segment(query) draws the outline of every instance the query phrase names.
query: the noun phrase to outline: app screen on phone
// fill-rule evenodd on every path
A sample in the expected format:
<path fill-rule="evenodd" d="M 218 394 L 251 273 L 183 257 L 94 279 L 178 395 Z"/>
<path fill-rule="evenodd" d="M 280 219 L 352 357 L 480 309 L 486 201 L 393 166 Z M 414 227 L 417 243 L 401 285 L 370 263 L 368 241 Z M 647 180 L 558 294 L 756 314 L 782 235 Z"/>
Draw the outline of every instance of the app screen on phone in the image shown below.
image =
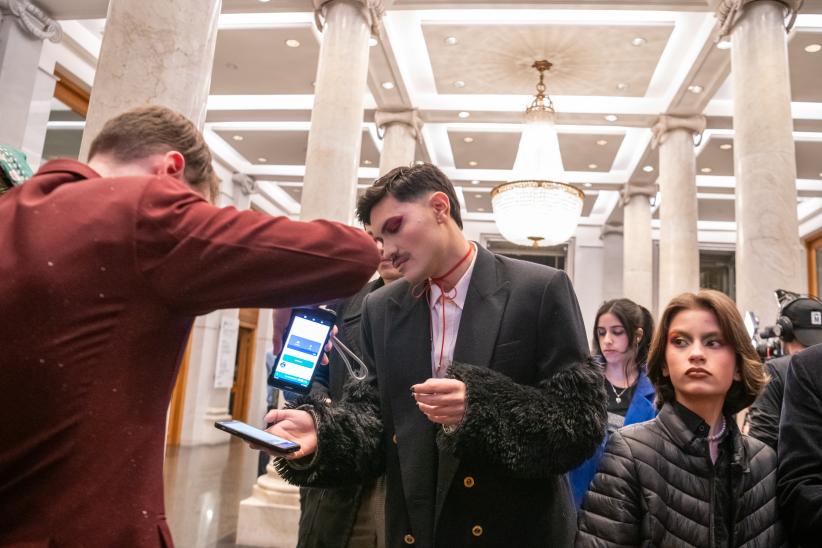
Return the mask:
<path fill-rule="evenodd" d="M 304 387 L 309 386 L 314 369 L 321 358 L 324 344 L 331 326 L 313 321 L 302 315 L 294 316 L 288 338 L 278 360 L 275 374 L 275 378 Z"/>

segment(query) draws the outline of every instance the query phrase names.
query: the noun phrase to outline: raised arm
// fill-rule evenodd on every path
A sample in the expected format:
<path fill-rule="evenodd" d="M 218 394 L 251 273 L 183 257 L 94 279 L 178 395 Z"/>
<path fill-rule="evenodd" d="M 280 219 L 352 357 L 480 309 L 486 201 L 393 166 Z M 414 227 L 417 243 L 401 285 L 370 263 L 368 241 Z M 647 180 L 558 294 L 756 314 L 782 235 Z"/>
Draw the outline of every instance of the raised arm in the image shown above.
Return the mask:
<path fill-rule="evenodd" d="M 182 185 L 168 178 L 157 178 L 147 185 L 139 205 L 135 222 L 135 259 L 148 284 L 174 309 L 196 315 L 222 308 L 247 307 L 277 308 L 323 302 L 356 293 L 376 270 L 379 254 L 373 241 L 363 230 L 328 221 L 299 222 L 249 211 L 214 207 Z"/>

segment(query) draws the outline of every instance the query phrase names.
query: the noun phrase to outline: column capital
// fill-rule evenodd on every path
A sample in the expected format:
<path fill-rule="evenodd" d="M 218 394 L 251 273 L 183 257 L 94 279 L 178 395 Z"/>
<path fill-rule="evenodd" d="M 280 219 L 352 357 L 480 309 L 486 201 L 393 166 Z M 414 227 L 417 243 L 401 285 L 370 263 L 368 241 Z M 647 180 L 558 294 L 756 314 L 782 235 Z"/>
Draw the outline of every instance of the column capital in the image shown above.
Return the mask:
<path fill-rule="evenodd" d="M 32 36 L 41 40 L 49 40 L 54 43 L 59 43 L 62 39 L 63 33 L 62 28 L 59 23 L 50 17 L 38 7 L 29 0 L 0 0 L 0 14 L 5 16 L 10 15 L 16 17 L 18 24 Z"/>
<path fill-rule="evenodd" d="M 657 191 L 656 183 L 647 183 L 627 182 L 620 192 L 620 205 L 624 206 L 630 202 L 633 197 L 638 196 L 643 196 L 647 197 L 649 201 L 656 197 Z"/>
<path fill-rule="evenodd" d="M 623 236 L 623 225 L 620 223 L 610 222 L 606 222 L 601 229 L 600 239 L 603 239 L 607 236 L 612 235 Z"/>
<path fill-rule="evenodd" d="M 719 0 L 715 10 L 719 25 L 719 29 L 716 40 L 717 42 L 730 35 L 739 19 L 743 16 L 745 8 L 749 5 L 762 0 Z M 799 11 L 804 0 L 768 0 L 777 2 L 783 6 L 786 22 L 785 26 L 786 32 L 792 28 Z"/>
<path fill-rule="evenodd" d="M 237 172 L 232 175 L 231 179 L 233 184 L 240 189 L 243 194 L 247 196 L 256 193 L 258 190 L 257 184 L 255 178 L 246 174 Z"/>
<path fill-rule="evenodd" d="M 382 18 L 385 12 L 385 8 L 383 0 L 313 0 L 314 9 L 315 23 L 319 31 L 322 32 L 325 24 L 327 9 L 332 5 L 336 3 L 348 3 L 360 9 L 364 18 L 370 27 L 372 36 L 379 38 Z"/>
<path fill-rule="evenodd" d="M 378 131 L 392 124 L 401 124 L 409 126 L 412 129 L 415 139 L 419 139 L 423 122 L 416 108 L 402 111 L 392 111 L 380 110 L 376 111 L 374 118 Z"/>
<path fill-rule="evenodd" d="M 702 115 L 694 115 L 685 117 L 665 114 L 661 114 L 651 129 L 653 134 L 652 148 L 656 148 L 661 144 L 665 142 L 665 135 L 669 132 L 675 130 L 682 129 L 690 131 L 701 138 L 702 133 L 705 129 L 706 125 L 706 118 Z"/>

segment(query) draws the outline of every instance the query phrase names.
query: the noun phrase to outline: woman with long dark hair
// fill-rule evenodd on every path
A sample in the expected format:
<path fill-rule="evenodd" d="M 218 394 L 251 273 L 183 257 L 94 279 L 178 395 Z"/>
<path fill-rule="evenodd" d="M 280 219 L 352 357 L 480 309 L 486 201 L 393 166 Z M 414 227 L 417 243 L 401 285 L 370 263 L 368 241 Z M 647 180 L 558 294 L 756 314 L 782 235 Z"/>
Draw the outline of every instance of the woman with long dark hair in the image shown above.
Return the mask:
<path fill-rule="evenodd" d="M 657 414 L 654 405 L 654 390 L 644 371 L 653 330 L 653 318 L 648 310 L 628 299 L 621 298 L 607 301 L 597 311 L 592 338 L 592 353 L 604 368 L 608 398 L 608 434 L 623 426 L 651 419 Z M 569 473 L 575 503 L 578 509 L 599 466 L 607 440 L 607 434 L 596 453 L 576 469 Z"/>
<path fill-rule="evenodd" d="M 604 455 L 580 513 L 576 547 L 666 546 L 712 548 L 770 548 L 784 546 L 785 540 L 777 511 L 776 490 L 776 453 L 764 443 L 741 434 L 732 415 L 751 404 L 768 379 L 747 334 L 736 305 L 725 294 L 705 289 L 696 294 L 686 293 L 674 298 L 665 309 L 654 337 L 648 362 L 648 376 L 656 387 L 659 413 L 655 419 L 621 429 L 610 436 Z"/>

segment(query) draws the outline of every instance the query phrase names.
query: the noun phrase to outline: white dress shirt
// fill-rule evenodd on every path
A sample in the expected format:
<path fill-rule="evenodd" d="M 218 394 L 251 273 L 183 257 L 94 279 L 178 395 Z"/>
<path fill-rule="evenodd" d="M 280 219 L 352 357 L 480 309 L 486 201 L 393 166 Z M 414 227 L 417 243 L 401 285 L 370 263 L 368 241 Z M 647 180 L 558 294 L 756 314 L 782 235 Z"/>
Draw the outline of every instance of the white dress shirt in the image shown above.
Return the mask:
<path fill-rule="evenodd" d="M 432 282 L 429 293 L 429 299 L 431 326 L 431 346 L 432 376 L 436 378 L 443 378 L 453 359 L 454 350 L 465 301 L 477 254 L 476 246 L 472 243 L 473 250 L 469 267 L 451 291 L 446 292 L 445 299 L 441 299 L 443 292 L 439 286 Z M 443 332 L 443 301 L 445 310 L 445 328 Z"/>

